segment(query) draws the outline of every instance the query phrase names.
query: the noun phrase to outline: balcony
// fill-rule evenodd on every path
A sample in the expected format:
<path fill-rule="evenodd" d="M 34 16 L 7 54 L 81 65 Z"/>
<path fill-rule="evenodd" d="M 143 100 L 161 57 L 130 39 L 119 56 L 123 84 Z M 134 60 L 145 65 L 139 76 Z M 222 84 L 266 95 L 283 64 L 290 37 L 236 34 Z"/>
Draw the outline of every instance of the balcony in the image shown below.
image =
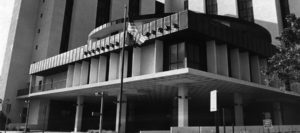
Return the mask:
<path fill-rule="evenodd" d="M 66 88 L 66 79 L 62 79 L 64 80 L 55 81 L 51 83 L 46 83 L 41 85 L 35 86 L 31 88 L 31 93 L 41 92 L 44 91 L 57 89 Z"/>

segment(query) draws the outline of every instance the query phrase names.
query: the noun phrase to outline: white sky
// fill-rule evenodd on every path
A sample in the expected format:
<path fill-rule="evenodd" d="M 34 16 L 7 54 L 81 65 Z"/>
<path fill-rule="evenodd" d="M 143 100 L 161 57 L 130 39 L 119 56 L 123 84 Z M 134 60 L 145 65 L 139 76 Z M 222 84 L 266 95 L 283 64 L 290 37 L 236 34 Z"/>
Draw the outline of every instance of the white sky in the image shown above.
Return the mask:
<path fill-rule="evenodd" d="M 10 24 L 11 19 L 12 15 L 14 0 L 0 0 L 0 33 L 0 75 L 1 77 L 3 61 L 4 57 L 5 51 L 8 35 Z"/>

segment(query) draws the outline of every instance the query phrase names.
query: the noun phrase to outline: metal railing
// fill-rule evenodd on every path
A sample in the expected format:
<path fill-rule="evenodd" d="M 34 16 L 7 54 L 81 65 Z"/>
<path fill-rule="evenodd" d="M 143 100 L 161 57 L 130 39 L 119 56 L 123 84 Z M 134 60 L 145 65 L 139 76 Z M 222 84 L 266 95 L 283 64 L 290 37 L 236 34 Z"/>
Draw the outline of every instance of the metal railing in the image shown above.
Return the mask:
<path fill-rule="evenodd" d="M 31 88 L 31 93 L 41 92 L 44 91 L 57 89 L 66 88 L 66 79 L 62 80 L 56 81 L 50 83 L 46 83 L 41 85 L 35 86 Z"/>

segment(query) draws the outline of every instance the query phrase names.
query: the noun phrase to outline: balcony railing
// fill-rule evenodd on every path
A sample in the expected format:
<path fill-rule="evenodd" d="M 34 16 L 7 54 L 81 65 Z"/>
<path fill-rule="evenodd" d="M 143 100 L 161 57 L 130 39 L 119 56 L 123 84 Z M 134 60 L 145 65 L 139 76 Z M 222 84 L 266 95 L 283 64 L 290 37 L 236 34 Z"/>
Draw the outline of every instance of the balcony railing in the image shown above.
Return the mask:
<path fill-rule="evenodd" d="M 63 80 L 55 81 L 56 82 L 48 83 L 32 87 L 31 93 L 41 92 L 44 91 L 58 89 L 65 88 L 66 86 L 66 79 Z"/>
<path fill-rule="evenodd" d="M 30 94 L 29 93 L 29 88 L 23 88 L 25 89 L 21 89 L 17 90 L 17 96 L 22 96 Z"/>

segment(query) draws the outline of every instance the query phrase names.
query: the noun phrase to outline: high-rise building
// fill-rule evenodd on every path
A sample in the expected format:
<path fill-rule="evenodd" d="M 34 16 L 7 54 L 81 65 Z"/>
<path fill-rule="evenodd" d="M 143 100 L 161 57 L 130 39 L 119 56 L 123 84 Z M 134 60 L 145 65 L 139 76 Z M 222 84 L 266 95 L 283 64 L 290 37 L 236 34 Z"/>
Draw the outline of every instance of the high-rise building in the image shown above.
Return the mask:
<path fill-rule="evenodd" d="M 116 130 L 121 122 L 119 132 L 132 132 L 145 131 L 170 132 L 170 127 L 187 127 L 186 130 L 195 130 L 191 127 L 215 126 L 215 116 L 224 116 L 223 122 L 229 126 L 237 126 L 262 125 L 264 119 L 272 120 L 273 125 L 300 125 L 300 94 L 293 91 L 283 91 L 278 83 L 267 83 L 264 76 L 260 72 L 261 68 L 266 66 L 266 58 L 272 55 L 275 50 L 274 46 L 280 43 L 275 39 L 286 25 L 284 21 L 285 16 L 291 13 L 300 14 L 300 1 L 296 0 L 16 0 L 12 19 L 3 68 L 3 87 L 0 91 L 0 97 L 4 102 L 0 108 L 12 121 L 10 127 L 18 126 L 28 118 L 28 128 L 33 129 L 45 129 L 49 131 L 85 131 L 98 128 L 99 120 L 100 97 L 94 94 L 98 92 L 104 92 L 103 130 Z M 142 45 L 135 45 L 133 40 L 124 42 L 123 22 L 124 4 L 128 5 L 129 21 L 135 24 L 139 32 L 148 38 Z M 121 48 L 125 46 L 124 61 L 124 93 L 122 102 L 118 102 L 120 88 Z M 217 90 L 217 97 L 218 113 L 209 112 L 211 90 Z M 121 114 L 117 113 L 121 109 Z"/>

